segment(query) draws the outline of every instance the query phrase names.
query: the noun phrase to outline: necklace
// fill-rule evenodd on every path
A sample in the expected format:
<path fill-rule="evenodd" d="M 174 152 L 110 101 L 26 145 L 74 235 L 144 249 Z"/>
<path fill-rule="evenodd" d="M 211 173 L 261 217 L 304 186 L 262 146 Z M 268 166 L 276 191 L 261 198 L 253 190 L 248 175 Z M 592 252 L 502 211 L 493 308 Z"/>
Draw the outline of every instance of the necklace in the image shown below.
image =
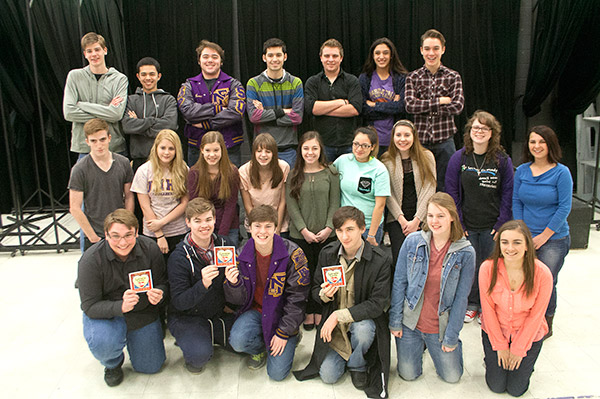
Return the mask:
<path fill-rule="evenodd" d="M 479 166 L 476 160 L 475 154 L 473 151 L 473 158 L 477 172 L 478 176 L 480 176 L 482 167 L 484 166 L 485 162 L 485 156 L 481 166 Z"/>

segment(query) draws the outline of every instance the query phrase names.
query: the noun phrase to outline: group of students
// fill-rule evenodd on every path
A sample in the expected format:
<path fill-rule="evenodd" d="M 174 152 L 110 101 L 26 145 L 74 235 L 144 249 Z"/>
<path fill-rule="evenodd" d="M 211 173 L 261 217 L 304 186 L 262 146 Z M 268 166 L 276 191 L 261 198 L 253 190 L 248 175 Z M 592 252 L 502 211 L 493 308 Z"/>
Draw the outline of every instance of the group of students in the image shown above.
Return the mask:
<path fill-rule="evenodd" d="M 144 235 L 156 239 L 158 251 L 170 255 L 167 265 L 170 299 L 167 325 L 182 350 L 188 371 L 200 372 L 211 357 L 214 343 L 249 355 L 248 366 L 256 370 L 266 362 L 269 376 L 278 381 L 289 375 L 301 325 L 308 331 L 317 325 L 315 352 L 308 368 L 295 374 L 300 380 L 318 375 L 328 384 L 337 381 L 348 367 L 355 385 L 371 394 L 385 392 L 389 362 L 388 307 L 390 332 L 397 338 L 398 374 L 407 381 L 421 375 L 422 353 L 426 344 L 440 378 L 456 383 L 462 375 L 462 350 L 459 335 L 463 321 L 469 321 L 468 303 L 475 292 L 477 311 L 481 313 L 487 382 L 492 390 L 519 395 L 525 392 L 543 338 L 548 336 L 555 305 L 549 301 L 556 291 L 550 270 L 557 274 L 564 260 L 555 255 L 543 264 L 544 244 L 556 248 L 556 240 L 568 243 L 568 224 L 553 219 L 562 213 L 570 176 L 559 163 L 550 163 L 551 156 L 557 156 L 557 139 L 550 128 L 534 128 L 530 134 L 528 156 L 534 159 L 517 169 L 512 192 L 512 167 L 501 174 L 502 165 L 511 164 L 507 154 L 489 151 L 498 163 L 476 158 L 489 152 L 481 147 L 481 133 L 487 133 L 489 145 L 499 136 L 499 123 L 489 114 L 479 110 L 468 122 L 465 132 L 465 148 L 456 153 L 456 176 L 450 167 L 446 176 L 449 190 L 457 179 L 457 197 L 435 191 L 435 182 L 417 174 L 424 169 L 434 176 L 433 156 L 415 140 L 411 121 L 401 120 L 394 127 L 394 143 L 382 157 L 386 164 L 375 159 L 377 134 L 362 127 L 356 130 L 353 152 L 328 165 L 319 133 L 312 131 L 301 136 L 295 167 L 289 176 L 286 162 L 279 160 L 273 138 L 264 132 L 254 140 L 252 159 L 239 170 L 229 162 L 221 133 L 211 131 L 204 136 L 199 161 L 188 171 L 182 158 L 179 137 L 170 129 L 159 132 L 148 161 L 137 170 L 131 188 L 137 193 L 144 215 Z M 79 280 L 85 326 L 101 315 L 93 312 L 85 299 L 91 296 L 102 303 L 107 293 L 89 294 L 91 262 L 109 245 L 117 255 L 137 233 L 137 220 L 126 225 L 128 234 L 113 234 L 111 225 L 103 224 L 106 239 L 86 251 L 80 262 Z M 237 207 L 238 186 L 247 212 L 245 224 L 252 237 L 238 253 L 238 267 L 219 269 L 214 264 L 214 247 L 237 245 L 239 218 Z M 382 213 L 367 223 L 367 215 L 375 212 L 378 196 L 389 200 L 389 213 L 400 215 L 388 224 L 394 261 L 379 248 Z M 358 180 L 373 177 L 373 188 L 394 179 L 402 181 L 389 195 L 364 192 L 357 196 L 354 183 L 344 199 L 344 178 Z M 343 265 L 347 282 L 343 290 L 323 282 L 322 267 Z M 142 308 L 116 309 L 118 316 L 147 312 L 148 302 Z M 490 221 L 487 232 L 469 224 L 473 217 Z M 491 198 L 476 216 L 468 199 L 480 201 Z M 165 275 L 152 267 L 156 288 L 165 285 Z M 130 268 L 121 268 L 124 305 L 128 296 L 125 284 Z M 560 237 L 540 242 L 538 237 L 548 228 Z M 420 207 L 424 215 L 410 232 L 410 224 Z M 109 378 L 117 363 L 104 360 L 94 353 L 105 364 Z M 372 163 L 377 174 L 365 172 L 361 163 Z M 282 231 L 286 218 L 286 205 L 290 216 L 289 232 Z M 511 207 L 524 221 L 511 221 Z M 371 373 L 380 373 L 382 378 L 366 378 Z M 483 259 L 480 272 L 476 254 Z M 480 167 L 467 166 L 468 158 Z M 486 238 L 492 245 L 479 245 Z M 342 160 L 355 163 L 348 168 Z M 92 156 L 98 151 L 92 142 Z M 219 196 L 226 189 L 229 196 Z M 178 186 L 183 194 L 175 195 Z"/>
<path fill-rule="evenodd" d="M 561 156 L 556 133 L 544 125 L 530 129 L 523 162 L 513 175 L 513 163 L 500 144 L 501 126 L 492 114 L 477 110 L 465 125 L 463 148 L 454 153 L 452 114 L 462 111 L 462 92 L 419 99 L 415 84 L 430 77 L 421 68 L 407 77 L 391 41 L 375 41 L 361 79 L 364 115 L 374 126 L 355 128 L 348 143 L 332 140 L 331 130 L 355 102 L 344 99 L 319 100 L 321 83 L 333 65 L 338 76 L 328 89 L 334 92 L 353 85 L 350 76 L 339 69 L 341 48 L 322 46 L 323 76 L 316 75 L 307 81 L 306 92 L 315 91 L 310 108 L 325 119 L 314 120 L 318 131 L 307 131 L 296 143 L 281 145 L 268 126 L 289 126 L 298 121 L 297 79 L 271 81 L 290 90 L 291 107 L 269 104 L 278 96 L 251 100 L 256 121 L 271 121 L 253 140 L 250 161 L 237 168 L 236 137 L 217 130 L 218 123 L 185 118 L 190 167 L 186 165 L 180 138 L 172 129 L 158 129 L 146 160 L 133 172 L 126 158 L 109 151 L 112 138 L 109 124 L 95 117 L 81 126 L 91 153 L 73 167 L 70 183 L 71 211 L 90 242 L 79 264 L 78 280 L 84 315 L 84 335 L 94 356 L 105 366 L 105 380 L 110 387 L 122 382 L 123 347 L 127 345 L 135 371 L 154 373 L 160 369 L 165 359 L 159 316 L 168 305 L 167 324 L 182 351 L 188 371 L 200 373 L 211 358 L 214 344 L 249 355 L 248 366 L 254 370 L 266 364 L 268 375 L 278 381 L 289 375 L 302 324 L 308 332 L 318 326 L 314 352 L 308 367 L 294 373 L 299 380 L 319 376 L 327 383 L 335 383 L 348 368 L 354 385 L 371 396 L 387 395 L 391 334 L 396 338 L 399 376 L 408 381 L 421 375 L 423 350 L 427 347 L 440 378 L 456 383 L 462 375 L 462 345 L 459 335 L 463 322 L 480 320 L 489 389 L 518 396 L 525 392 L 544 338 L 551 335 L 556 302 L 556 282 L 570 243 L 567 219 L 571 204 L 572 180 L 568 169 L 558 162 Z M 190 98 L 201 98 L 224 80 L 201 75 L 183 85 L 178 100 L 179 109 L 216 116 L 224 109 L 219 104 L 190 104 Z M 438 63 L 434 79 L 456 82 L 457 74 L 439 64 L 446 45 L 440 38 L 424 36 L 421 49 L 426 65 Z M 215 267 L 214 247 L 239 245 L 241 216 L 237 205 L 240 193 L 245 212 L 244 227 L 252 236 L 238 251 L 237 266 Z M 152 271 L 153 289 L 139 294 L 130 289 L 129 273 L 147 269 Z M 198 53 L 200 68 L 219 72 L 222 55 L 207 43 Z M 267 72 L 282 66 L 286 56 L 265 43 L 265 80 L 274 79 Z M 338 265 L 344 270 L 346 285 L 339 288 L 324 280 L 323 268 Z M 229 81 L 228 91 L 239 94 L 224 105 L 241 114 L 243 88 Z M 135 191 L 143 216 L 143 236 L 137 237 L 139 224 L 133 213 Z M 372 96 L 390 91 L 376 79 L 391 80 L 396 94 L 384 101 Z M 405 110 L 434 107 L 410 120 L 397 118 Z M 380 248 L 385 230 L 390 236 L 392 258 Z M 421 126 L 441 125 L 431 136 Z M 88 59 L 90 65 L 97 60 L 92 52 Z M 156 113 L 160 109 L 152 95 Z"/>

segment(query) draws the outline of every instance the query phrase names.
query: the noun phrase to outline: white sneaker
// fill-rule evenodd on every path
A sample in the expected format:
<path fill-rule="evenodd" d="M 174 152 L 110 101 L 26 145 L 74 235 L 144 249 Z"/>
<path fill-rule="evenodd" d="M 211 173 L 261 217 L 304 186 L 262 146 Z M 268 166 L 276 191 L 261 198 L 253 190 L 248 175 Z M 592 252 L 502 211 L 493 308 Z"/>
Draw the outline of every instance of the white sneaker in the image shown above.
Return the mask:
<path fill-rule="evenodd" d="M 391 246 L 391 242 L 388 231 L 387 233 L 386 231 L 383 238 L 383 244 L 388 247 Z"/>

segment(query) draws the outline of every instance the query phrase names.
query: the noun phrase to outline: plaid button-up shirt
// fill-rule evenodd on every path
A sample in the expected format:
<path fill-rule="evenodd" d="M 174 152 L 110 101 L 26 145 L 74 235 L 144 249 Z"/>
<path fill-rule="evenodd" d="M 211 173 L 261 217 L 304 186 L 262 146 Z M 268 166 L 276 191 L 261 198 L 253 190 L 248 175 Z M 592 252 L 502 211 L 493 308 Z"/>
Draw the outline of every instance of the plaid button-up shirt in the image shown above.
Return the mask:
<path fill-rule="evenodd" d="M 424 66 L 410 73 L 406 78 L 405 93 L 406 111 L 414 116 L 415 125 L 421 144 L 434 144 L 442 142 L 453 136 L 457 129 L 455 125 L 453 116 L 461 113 L 464 106 L 464 97 L 461 77 L 459 73 L 442 65 L 434 75 Z M 439 105 L 439 97 L 451 97 L 451 103 Z"/>

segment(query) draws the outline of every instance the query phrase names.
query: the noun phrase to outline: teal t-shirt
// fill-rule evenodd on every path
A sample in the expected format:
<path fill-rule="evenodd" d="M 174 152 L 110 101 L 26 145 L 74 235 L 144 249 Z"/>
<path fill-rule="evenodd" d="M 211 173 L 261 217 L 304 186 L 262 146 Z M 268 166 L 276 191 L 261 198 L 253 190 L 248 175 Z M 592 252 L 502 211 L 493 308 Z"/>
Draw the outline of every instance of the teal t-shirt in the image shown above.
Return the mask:
<path fill-rule="evenodd" d="M 371 220 L 373 211 L 375 204 L 375 197 L 386 197 L 390 196 L 390 183 L 388 170 L 380 161 L 373 157 L 367 162 L 358 162 L 355 158 L 353 154 L 344 154 L 336 159 L 334 165 L 338 170 L 340 178 L 341 206 L 353 206 L 361 210 L 365 215 L 365 219 L 367 228 L 371 227 Z M 383 222 L 383 215 L 379 223 Z"/>

